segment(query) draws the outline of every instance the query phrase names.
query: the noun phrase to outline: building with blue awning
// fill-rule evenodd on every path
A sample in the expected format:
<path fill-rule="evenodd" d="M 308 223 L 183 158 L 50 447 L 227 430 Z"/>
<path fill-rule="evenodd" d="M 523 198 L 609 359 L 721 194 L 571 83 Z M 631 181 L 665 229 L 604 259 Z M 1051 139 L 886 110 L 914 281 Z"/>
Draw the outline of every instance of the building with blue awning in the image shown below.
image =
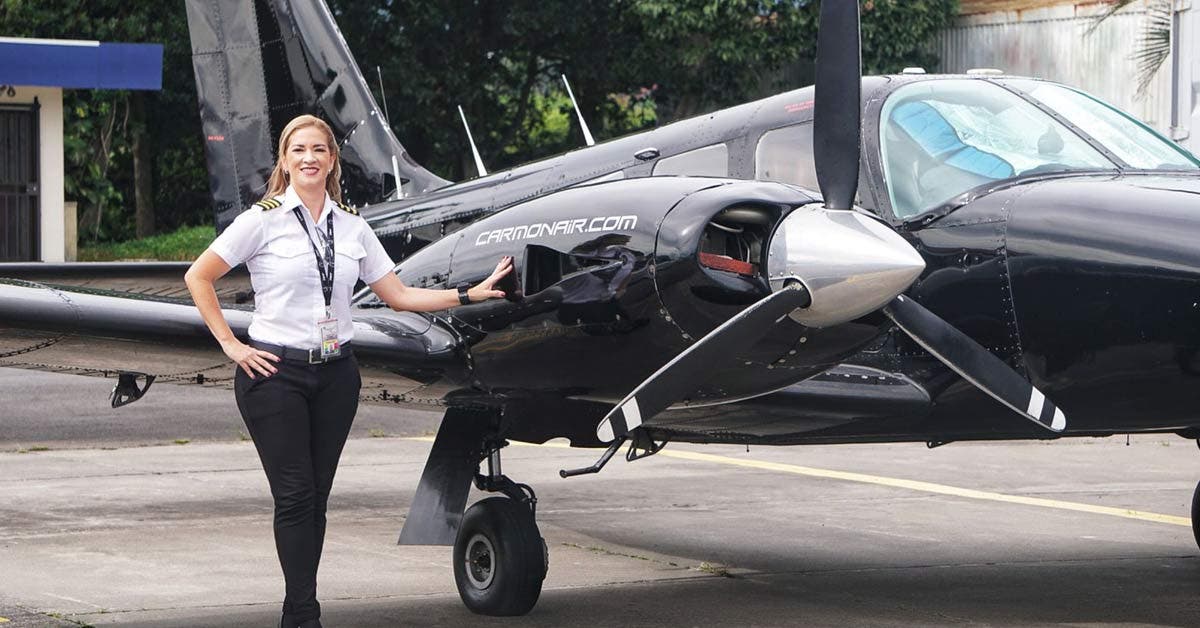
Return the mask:
<path fill-rule="evenodd" d="M 0 37 L 0 261 L 64 261 L 73 257 L 75 238 L 74 213 L 64 204 L 63 89 L 105 89 L 160 90 L 162 81 L 163 51 L 162 44 L 134 44 L 91 41 Z"/>

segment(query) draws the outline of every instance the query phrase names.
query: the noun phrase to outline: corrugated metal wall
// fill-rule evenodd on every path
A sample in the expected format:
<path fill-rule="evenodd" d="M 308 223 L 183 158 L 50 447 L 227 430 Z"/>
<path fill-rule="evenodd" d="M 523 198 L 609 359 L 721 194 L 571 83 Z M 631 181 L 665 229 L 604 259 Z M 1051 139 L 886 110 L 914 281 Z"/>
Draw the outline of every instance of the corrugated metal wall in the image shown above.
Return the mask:
<path fill-rule="evenodd" d="M 1059 6 L 1035 10 L 999 12 L 960 17 L 954 26 L 943 33 L 936 48 L 941 60 L 940 72 L 963 72 L 971 68 L 998 68 L 1006 73 L 1050 79 L 1080 88 L 1137 116 L 1167 136 L 1171 121 L 1171 60 L 1165 61 L 1142 99 L 1136 96 L 1136 63 L 1130 59 L 1141 34 L 1144 4 L 1139 2 L 1108 19 L 1089 35 L 1085 34 L 1098 12 L 1105 7 L 1093 3 Z"/>

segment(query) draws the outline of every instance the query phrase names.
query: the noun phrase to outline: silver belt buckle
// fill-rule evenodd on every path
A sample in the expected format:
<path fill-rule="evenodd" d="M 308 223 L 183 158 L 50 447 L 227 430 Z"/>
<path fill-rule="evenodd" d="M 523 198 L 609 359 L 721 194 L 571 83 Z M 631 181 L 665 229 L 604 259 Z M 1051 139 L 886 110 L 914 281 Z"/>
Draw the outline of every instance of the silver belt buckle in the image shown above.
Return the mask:
<path fill-rule="evenodd" d="M 316 349 L 308 349 L 308 364 L 323 364 L 326 360 L 320 357 L 320 348 Z"/>

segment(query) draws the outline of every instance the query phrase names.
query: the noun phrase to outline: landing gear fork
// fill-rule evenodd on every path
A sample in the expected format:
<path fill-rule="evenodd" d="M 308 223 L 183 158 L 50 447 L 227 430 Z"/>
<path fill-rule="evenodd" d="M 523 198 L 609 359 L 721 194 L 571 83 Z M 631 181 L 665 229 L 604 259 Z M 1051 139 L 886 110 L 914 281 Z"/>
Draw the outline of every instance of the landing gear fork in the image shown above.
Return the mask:
<path fill-rule="evenodd" d="M 537 498 L 535 492 L 529 485 L 515 482 L 503 474 L 500 450 L 509 444 L 506 440 L 486 441 L 484 448 L 486 454 L 487 474 L 477 473 L 474 478 L 475 487 L 481 491 L 502 493 L 511 499 L 528 507 L 530 511 L 531 516 L 536 517 Z"/>

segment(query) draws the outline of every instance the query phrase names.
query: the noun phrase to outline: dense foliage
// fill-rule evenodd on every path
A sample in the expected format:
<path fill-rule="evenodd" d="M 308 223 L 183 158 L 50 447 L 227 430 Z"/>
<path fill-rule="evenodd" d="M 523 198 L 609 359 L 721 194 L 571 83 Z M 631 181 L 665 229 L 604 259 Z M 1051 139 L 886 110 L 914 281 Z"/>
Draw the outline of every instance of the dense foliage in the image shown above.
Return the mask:
<path fill-rule="evenodd" d="M 583 140 L 558 76 L 566 73 L 597 141 L 810 83 L 818 3 L 801 0 L 576 0 L 568 3 L 533 0 L 482 0 L 432 3 L 422 0 L 328 0 L 369 84 L 378 89 L 377 66 L 382 74 L 391 121 L 402 142 L 419 161 L 441 176 L 458 180 L 474 171 L 455 106 L 463 105 L 488 168 L 497 169 L 580 146 Z M 163 91 L 143 92 L 68 90 L 65 94 L 67 195 L 80 203 L 80 239 L 119 240 L 148 232 L 135 228 L 135 163 L 150 165 L 152 191 L 149 201 L 158 229 L 210 222 L 207 186 L 183 1 L 131 2 L 124 0 L 0 0 L 0 35 L 164 43 Z M 863 0 L 864 70 L 883 73 L 911 65 L 934 66 L 926 44 L 952 16 L 957 0 Z"/>

